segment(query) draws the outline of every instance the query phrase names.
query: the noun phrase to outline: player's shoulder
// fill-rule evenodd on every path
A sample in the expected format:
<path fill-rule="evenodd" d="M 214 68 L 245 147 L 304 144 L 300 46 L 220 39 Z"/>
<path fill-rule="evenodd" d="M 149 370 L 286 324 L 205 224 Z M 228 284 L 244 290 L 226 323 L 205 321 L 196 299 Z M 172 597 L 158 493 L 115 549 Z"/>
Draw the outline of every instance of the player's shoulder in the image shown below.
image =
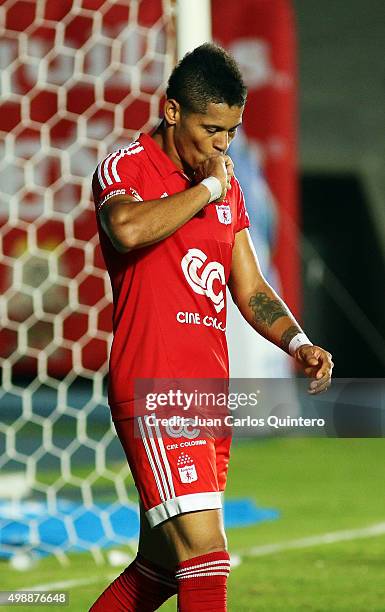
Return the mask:
<path fill-rule="evenodd" d="M 120 182 L 122 179 L 122 174 L 132 174 L 138 172 L 144 160 L 146 153 L 145 144 L 141 134 L 138 138 L 128 143 L 127 146 L 121 147 L 110 153 L 99 163 L 95 171 L 95 177 L 97 177 L 102 187 L 113 182 Z"/>

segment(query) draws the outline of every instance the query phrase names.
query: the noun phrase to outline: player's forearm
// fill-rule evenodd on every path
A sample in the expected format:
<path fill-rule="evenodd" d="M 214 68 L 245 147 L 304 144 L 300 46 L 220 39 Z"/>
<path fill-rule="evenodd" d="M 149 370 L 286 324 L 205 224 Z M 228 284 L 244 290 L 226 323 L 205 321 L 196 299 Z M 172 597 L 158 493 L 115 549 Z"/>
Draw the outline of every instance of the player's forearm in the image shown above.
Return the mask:
<path fill-rule="evenodd" d="M 242 315 L 257 332 L 271 342 L 288 352 L 290 342 L 298 333 L 303 333 L 301 328 L 290 310 L 268 283 L 265 282 L 254 288 L 255 290 L 235 300 Z"/>
<path fill-rule="evenodd" d="M 115 241 L 115 246 L 119 246 L 120 251 L 127 251 L 151 245 L 168 237 L 188 221 L 208 203 L 211 194 L 204 185 L 199 184 L 191 188 L 171 196 L 155 200 L 141 202 L 122 207 L 115 213 L 111 214 L 109 220 L 109 235 L 113 234 Z"/>

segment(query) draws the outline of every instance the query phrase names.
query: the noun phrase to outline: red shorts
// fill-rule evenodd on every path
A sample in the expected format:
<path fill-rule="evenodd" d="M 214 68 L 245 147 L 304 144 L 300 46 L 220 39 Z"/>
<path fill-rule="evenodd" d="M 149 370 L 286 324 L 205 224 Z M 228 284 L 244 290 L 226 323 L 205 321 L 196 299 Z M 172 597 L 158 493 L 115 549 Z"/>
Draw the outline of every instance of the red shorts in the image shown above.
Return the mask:
<path fill-rule="evenodd" d="M 170 518 L 179 514 L 201 510 L 222 508 L 221 492 L 225 489 L 230 451 L 231 435 L 219 437 L 212 435 L 191 424 L 181 427 L 165 427 L 161 424 L 150 425 L 146 415 L 113 422 L 123 447 L 149 523 L 153 527 Z"/>

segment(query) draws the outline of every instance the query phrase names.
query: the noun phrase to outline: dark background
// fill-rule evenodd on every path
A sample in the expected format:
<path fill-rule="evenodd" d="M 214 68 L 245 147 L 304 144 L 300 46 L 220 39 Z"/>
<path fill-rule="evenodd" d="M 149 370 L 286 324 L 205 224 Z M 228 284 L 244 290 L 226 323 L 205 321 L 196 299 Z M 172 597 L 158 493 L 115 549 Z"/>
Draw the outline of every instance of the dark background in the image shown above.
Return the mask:
<path fill-rule="evenodd" d="M 385 86 L 383 58 L 385 54 L 384 33 L 385 4 L 381 1 L 337 0 L 293 0 L 297 24 L 299 69 L 300 164 L 300 182 L 303 241 L 301 247 L 304 294 L 304 325 L 314 341 L 329 349 L 333 353 L 337 377 L 382 377 L 385 371 L 385 318 L 384 314 L 385 244 L 385 117 L 384 92 Z"/>

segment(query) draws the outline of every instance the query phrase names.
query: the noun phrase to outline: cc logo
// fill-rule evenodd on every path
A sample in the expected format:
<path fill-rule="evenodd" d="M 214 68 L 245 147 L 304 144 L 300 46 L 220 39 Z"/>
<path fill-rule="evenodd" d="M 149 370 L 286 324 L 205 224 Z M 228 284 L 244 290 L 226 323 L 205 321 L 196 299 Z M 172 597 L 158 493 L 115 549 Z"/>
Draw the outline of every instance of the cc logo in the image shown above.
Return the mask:
<path fill-rule="evenodd" d="M 200 430 L 199 428 L 192 428 L 193 424 L 193 419 L 185 418 L 183 424 L 184 425 L 172 425 L 168 424 L 164 427 L 167 433 L 171 438 L 178 438 L 183 437 L 189 439 L 194 439 L 199 436 Z"/>
<path fill-rule="evenodd" d="M 221 288 L 217 293 L 214 290 L 214 282 L 217 280 L 223 287 L 225 284 L 225 274 L 223 265 L 215 261 L 208 263 L 202 271 L 200 271 L 207 259 L 205 253 L 198 249 L 194 248 L 189 250 L 183 258 L 181 262 L 181 266 L 186 279 L 192 289 L 198 294 L 207 296 L 214 304 L 216 312 L 219 313 L 224 307 L 224 294 Z"/>

